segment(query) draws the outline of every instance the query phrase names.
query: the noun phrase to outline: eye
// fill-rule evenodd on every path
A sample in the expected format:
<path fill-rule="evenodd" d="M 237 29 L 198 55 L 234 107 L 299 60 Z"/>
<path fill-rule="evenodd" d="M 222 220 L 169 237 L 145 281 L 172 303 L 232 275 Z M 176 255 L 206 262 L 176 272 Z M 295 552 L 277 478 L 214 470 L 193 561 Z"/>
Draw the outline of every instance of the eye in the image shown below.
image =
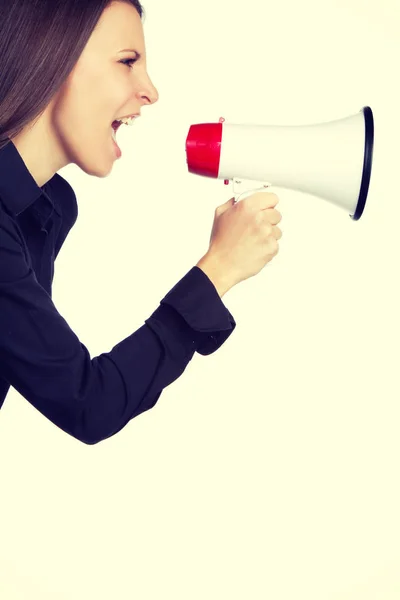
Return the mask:
<path fill-rule="evenodd" d="M 120 61 L 119 62 L 128 66 L 129 69 L 133 68 L 132 67 L 131 65 L 137 61 L 139 59 L 135 58 L 131 58 L 127 59 L 124 59 Z"/>

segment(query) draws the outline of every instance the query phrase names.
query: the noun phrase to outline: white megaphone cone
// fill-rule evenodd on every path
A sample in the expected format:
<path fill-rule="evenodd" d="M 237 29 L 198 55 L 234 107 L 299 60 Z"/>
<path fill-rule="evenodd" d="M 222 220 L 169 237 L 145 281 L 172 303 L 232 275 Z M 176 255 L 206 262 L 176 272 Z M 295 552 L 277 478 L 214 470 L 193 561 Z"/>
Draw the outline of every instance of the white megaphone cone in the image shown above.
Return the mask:
<path fill-rule="evenodd" d="M 354 220 L 358 220 L 363 213 L 368 193 L 372 167 L 374 136 L 374 120 L 371 108 L 367 106 L 356 114 L 340 120 L 305 126 L 280 126 L 228 124 L 221 117 L 218 123 L 207 123 L 191 125 L 186 140 L 186 153 L 189 172 L 203 176 L 239 182 L 244 179 L 304 192 L 320 197 L 346 210 Z"/>

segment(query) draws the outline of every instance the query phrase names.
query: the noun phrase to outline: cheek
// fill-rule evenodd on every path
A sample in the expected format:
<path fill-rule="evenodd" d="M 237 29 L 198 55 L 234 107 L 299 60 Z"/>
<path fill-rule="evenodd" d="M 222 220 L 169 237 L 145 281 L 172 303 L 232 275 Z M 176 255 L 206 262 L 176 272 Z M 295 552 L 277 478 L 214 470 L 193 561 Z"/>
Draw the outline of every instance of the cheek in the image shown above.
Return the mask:
<path fill-rule="evenodd" d="M 81 67 L 73 71 L 61 90 L 53 111 L 53 123 L 57 133 L 67 146 L 74 146 L 78 143 L 95 144 L 105 137 L 111 135 L 111 121 L 124 112 L 132 94 L 131 84 L 128 76 L 114 71 L 107 72 Z"/>
<path fill-rule="evenodd" d="M 124 78 L 123 76 L 115 77 L 114 78 L 110 77 L 104 82 L 103 91 L 103 97 L 109 108 L 111 108 L 111 116 L 120 116 L 129 100 L 132 93 L 132 86 L 128 76 Z"/>
<path fill-rule="evenodd" d="M 91 65 L 80 71 L 79 76 L 76 80 L 75 91 L 78 96 L 84 96 L 86 104 L 90 104 L 91 109 L 102 119 L 105 114 L 107 121 L 120 114 L 120 110 L 126 103 L 129 98 L 130 90 L 130 81 L 129 74 L 123 70 L 128 71 L 127 67 L 121 64 L 117 64 L 113 63 L 99 66 L 96 62 L 96 66 Z"/>
<path fill-rule="evenodd" d="M 91 92 L 90 81 L 84 75 L 83 70 L 74 69 L 61 89 L 54 107 L 53 115 L 54 123 L 58 130 L 64 133 L 75 130 L 79 127 L 83 127 L 88 116 L 90 116 Z"/>

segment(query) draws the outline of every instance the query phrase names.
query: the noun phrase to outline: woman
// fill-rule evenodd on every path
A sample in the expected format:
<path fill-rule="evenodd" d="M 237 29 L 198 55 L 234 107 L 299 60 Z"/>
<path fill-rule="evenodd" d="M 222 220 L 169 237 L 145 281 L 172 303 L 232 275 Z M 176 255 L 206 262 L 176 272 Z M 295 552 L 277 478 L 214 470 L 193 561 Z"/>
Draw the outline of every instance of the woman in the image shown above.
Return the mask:
<path fill-rule="evenodd" d="M 230 200 L 216 209 L 209 249 L 199 261 L 168 293 L 142 327 L 120 342 L 109 352 L 93 358 L 57 310 L 51 298 L 54 262 L 77 216 L 76 198 L 71 185 L 56 172 L 65 165 L 75 163 L 88 174 L 103 177 L 109 173 L 118 155 L 112 137 L 112 123 L 117 119 L 139 113 L 143 105 L 155 103 L 159 96 L 146 71 L 146 55 L 141 18 L 143 10 L 138 0 L 110 2 L 106 0 L 22 0 L 12 3 L 0 2 L 0 300 L 0 408 L 11 385 L 39 411 L 64 431 L 87 444 L 94 444 L 117 433 L 135 416 L 153 407 L 164 389 L 182 374 L 196 351 L 203 355 L 211 354 L 225 342 L 236 326 L 235 320 L 220 299 L 233 286 L 260 271 L 278 252 L 280 213 L 275 209 L 278 199 L 274 194 L 257 193 L 236 204 Z"/>

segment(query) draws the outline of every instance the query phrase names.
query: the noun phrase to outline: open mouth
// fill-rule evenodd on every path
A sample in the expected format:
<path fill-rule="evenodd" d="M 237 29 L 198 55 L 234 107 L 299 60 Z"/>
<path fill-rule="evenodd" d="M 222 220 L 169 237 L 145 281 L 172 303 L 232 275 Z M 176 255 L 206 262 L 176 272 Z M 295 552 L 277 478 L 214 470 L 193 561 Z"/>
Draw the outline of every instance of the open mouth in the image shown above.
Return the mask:
<path fill-rule="evenodd" d="M 111 125 L 112 133 L 111 137 L 117 146 L 118 148 L 116 137 L 117 130 L 118 130 L 121 124 L 130 125 L 132 125 L 137 117 L 137 115 L 133 115 L 129 117 L 124 117 L 121 119 L 114 120 Z"/>
<path fill-rule="evenodd" d="M 112 132 L 111 136 L 115 143 L 117 143 L 116 136 L 117 131 L 122 123 L 121 124 L 121 121 L 114 120 L 116 121 L 113 121 L 111 126 Z"/>

